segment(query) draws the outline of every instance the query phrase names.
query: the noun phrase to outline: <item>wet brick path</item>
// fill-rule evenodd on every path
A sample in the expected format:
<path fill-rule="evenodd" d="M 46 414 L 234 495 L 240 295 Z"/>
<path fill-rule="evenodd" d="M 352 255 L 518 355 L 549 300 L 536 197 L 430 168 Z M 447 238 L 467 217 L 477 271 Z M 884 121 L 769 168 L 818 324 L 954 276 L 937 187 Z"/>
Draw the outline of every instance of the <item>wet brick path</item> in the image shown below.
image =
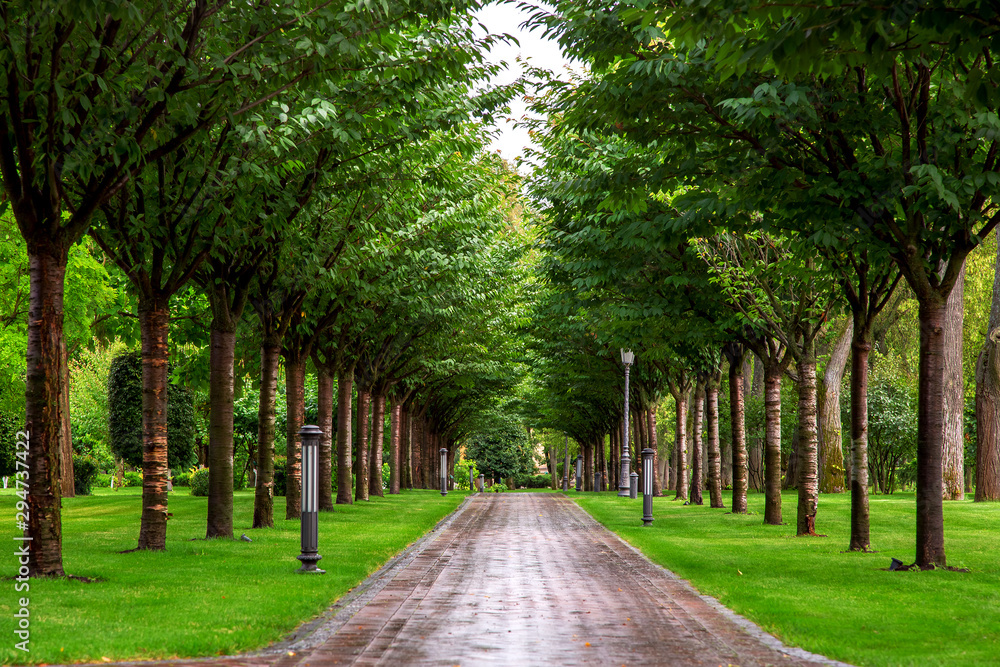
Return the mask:
<path fill-rule="evenodd" d="M 839 664 L 786 647 L 712 600 L 699 596 L 689 585 L 650 562 L 597 523 L 569 499 L 558 494 L 480 494 L 470 499 L 453 519 L 426 542 L 419 553 L 397 571 L 352 617 L 346 608 L 330 624 L 321 642 L 310 648 L 253 656 L 173 663 L 189 665 L 275 665 L 303 667 L 333 665 L 630 665 L 727 666 L 828 665 Z"/>

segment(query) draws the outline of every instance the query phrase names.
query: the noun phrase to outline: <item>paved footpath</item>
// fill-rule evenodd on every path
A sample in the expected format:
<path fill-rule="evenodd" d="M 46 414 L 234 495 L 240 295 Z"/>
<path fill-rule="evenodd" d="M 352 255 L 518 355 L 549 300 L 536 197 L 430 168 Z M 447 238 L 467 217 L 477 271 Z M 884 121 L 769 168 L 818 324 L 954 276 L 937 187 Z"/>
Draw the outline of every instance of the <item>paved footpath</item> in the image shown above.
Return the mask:
<path fill-rule="evenodd" d="M 303 667 L 333 665 L 567 665 L 790 666 L 842 664 L 787 647 L 708 597 L 702 597 L 685 582 L 651 562 L 592 519 L 572 501 L 558 494 L 480 494 L 471 498 L 438 530 L 360 588 L 362 592 L 304 636 L 257 655 L 199 661 L 183 661 L 183 665 L 274 665 Z"/>

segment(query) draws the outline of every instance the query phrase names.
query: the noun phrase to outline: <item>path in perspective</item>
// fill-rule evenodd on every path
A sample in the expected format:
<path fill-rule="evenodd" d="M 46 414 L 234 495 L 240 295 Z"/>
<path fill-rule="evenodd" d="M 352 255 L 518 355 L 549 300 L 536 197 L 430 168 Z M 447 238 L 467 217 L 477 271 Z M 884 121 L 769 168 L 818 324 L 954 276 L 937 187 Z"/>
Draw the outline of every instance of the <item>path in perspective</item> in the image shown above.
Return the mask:
<path fill-rule="evenodd" d="M 185 661 L 188 665 L 202 664 L 311 666 L 330 665 L 663 665 L 706 666 L 823 665 L 840 664 L 787 647 L 711 600 L 700 596 L 685 582 L 647 560 L 562 495 L 535 493 L 531 494 L 479 494 L 469 499 L 456 514 L 419 546 L 408 560 L 389 568 L 368 594 L 363 593 L 303 640 L 272 648 L 281 652 L 217 660 Z"/>

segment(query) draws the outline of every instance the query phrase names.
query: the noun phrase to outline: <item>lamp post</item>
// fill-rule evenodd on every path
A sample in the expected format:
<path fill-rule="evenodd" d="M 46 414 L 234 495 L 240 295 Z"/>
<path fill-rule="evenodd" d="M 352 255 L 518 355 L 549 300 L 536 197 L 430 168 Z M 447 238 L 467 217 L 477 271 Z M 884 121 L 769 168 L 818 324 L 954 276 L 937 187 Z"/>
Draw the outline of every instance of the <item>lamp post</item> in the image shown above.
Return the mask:
<path fill-rule="evenodd" d="M 443 447 L 439 449 L 440 457 L 440 487 L 442 496 L 447 496 L 447 461 L 448 449 Z"/>
<path fill-rule="evenodd" d="M 577 492 L 581 491 L 582 465 L 583 457 L 579 453 L 576 459 L 576 474 L 575 489 Z"/>
<path fill-rule="evenodd" d="M 625 369 L 624 412 L 624 437 L 622 446 L 621 465 L 621 472 L 619 477 L 618 496 L 625 497 L 630 495 L 629 421 L 629 377 L 630 367 L 634 360 L 634 353 L 630 350 L 621 349 L 621 359 Z"/>
<path fill-rule="evenodd" d="M 653 486 L 653 462 L 654 450 L 650 448 L 646 448 L 641 451 L 643 471 L 643 525 L 647 526 L 651 525 L 653 521 L 652 510 Z"/>
<path fill-rule="evenodd" d="M 314 425 L 305 425 L 299 431 L 302 446 L 301 493 L 301 554 L 297 557 L 303 564 L 296 572 L 322 574 L 326 571 L 316 568 L 316 563 L 323 558 L 318 553 L 318 448 L 322 430 Z"/>

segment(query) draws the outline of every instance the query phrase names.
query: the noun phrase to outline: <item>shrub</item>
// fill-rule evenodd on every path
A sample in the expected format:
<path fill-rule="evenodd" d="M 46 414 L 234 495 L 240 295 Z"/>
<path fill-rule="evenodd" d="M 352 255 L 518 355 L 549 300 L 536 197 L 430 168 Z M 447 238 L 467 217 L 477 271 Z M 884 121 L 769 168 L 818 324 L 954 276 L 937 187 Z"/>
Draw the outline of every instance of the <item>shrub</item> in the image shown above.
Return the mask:
<path fill-rule="evenodd" d="M 112 475 L 106 474 L 101 473 L 96 475 L 93 485 L 99 488 L 109 488 L 111 483 Z"/>
<path fill-rule="evenodd" d="M 23 426 L 19 425 L 19 420 L 7 413 L 0 412 L 0 476 L 14 476 L 16 471 L 15 456 L 17 433 Z"/>
<path fill-rule="evenodd" d="M 486 490 L 488 491 L 496 493 L 508 491 L 509 487 L 505 484 L 499 482 L 494 484 Z"/>
<path fill-rule="evenodd" d="M 135 471 L 126 471 L 123 476 L 123 487 L 142 487 L 142 476 L 141 472 Z"/>
<path fill-rule="evenodd" d="M 92 486 L 96 479 L 98 472 L 98 462 L 93 456 L 87 455 L 73 455 L 74 486 L 76 495 L 90 495 Z"/>
<path fill-rule="evenodd" d="M 468 459 L 474 461 L 478 469 L 488 477 L 506 479 L 518 474 L 528 472 L 534 469 L 531 447 L 528 441 L 526 431 L 515 416 L 500 414 L 486 420 L 480 428 L 470 436 L 466 452 Z"/>
<path fill-rule="evenodd" d="M 286 496 L 286 476 L 285 472 L 286 464 L 286 457 L 278 455 L 274 457 L 274 496 Z"/>
<path fill-rule="evenodd" d="M 108 435 L 110 448 L 115 455 L 134 467 L 142 466 L 143 445 L 142 432 L 142 413 L 141 356 L 139 352 L 130 352 L 115 357 L 111 363 L 107 381 L 108 397 Z M 192 391 L 180 385 L 168 384 L 168 468 L 180 469 L 189 465 L 194 461 L 195 422 Z"/>
<path fill-rule="evenodd" d="M 551 484 L 551 475 L 547 474 L 540 474 L 529 476 L 524 486 L 529 489 L 548 488 Z"/>
<path fill-rule="evenodd" d="M 200 468 L 192 473 L 189 479 L 189 483 L 191 491 L 191 495 L 198 496 L 208 496 L 209 472 L 209 468 Z"/>
<path fill-rule="evenodd" d="M 233 490 L 236 491 L 247 488 L 247 477 L 242 468 L 238 469 L 234 465 L 233 474 Z"/>
<path fill-rule="evenodd" d="M 461 490 L 469 490 L 469 473 L 471 468 L 473 478 L 479 475 L 475 462 L 463 459 L 455 464 L 454 480 L 456 489 Z"/>
<path fill-rule="evenodd" d="M 176 487 L 181 486 L 185 487 L 190 486 L 191 473 L 183 472 L 173 476 L 173 485 Z"/>

